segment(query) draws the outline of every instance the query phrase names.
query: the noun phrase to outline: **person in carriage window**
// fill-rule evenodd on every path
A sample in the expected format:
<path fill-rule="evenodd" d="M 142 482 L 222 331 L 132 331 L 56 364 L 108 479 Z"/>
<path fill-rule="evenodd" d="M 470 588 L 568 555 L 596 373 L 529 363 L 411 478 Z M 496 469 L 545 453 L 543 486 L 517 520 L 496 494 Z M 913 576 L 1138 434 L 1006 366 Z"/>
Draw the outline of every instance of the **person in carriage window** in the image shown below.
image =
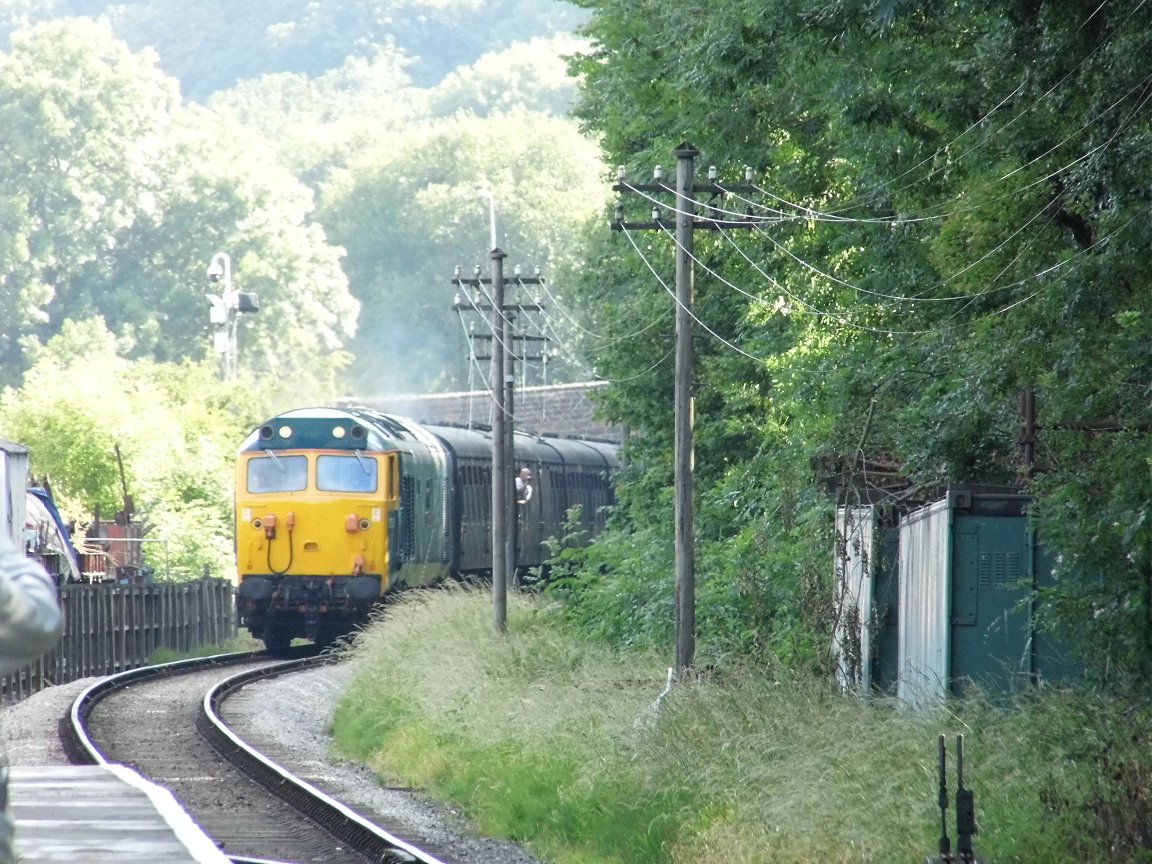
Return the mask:
<path fill-rule="evenodd" d="M 532 482 L 533 478 L 531 470 L 526 467 L 521 469 L 516 479 L 516 492 L 518 504 L 527 504 L 531 499 L 533 492 L 533 487 Z"/>

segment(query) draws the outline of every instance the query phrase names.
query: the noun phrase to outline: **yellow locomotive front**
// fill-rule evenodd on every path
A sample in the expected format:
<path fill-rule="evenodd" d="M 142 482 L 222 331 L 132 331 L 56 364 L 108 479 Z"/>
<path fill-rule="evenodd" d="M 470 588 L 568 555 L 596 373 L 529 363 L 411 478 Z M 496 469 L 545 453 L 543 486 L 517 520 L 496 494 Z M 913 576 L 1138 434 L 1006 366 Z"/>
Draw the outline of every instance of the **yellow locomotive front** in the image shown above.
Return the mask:
<path fill-rule="evenodd" d="M 326 644 L 364 622 L 374 603 L 388 590 L 392 561 L 390 539 L 398 505 L 398 453 L 355 448 L 343 449 L 301 447 L 315 440 L 313 425 L 297 420 L 272 432 L 279 438 L 257 443 L 241 452 L 237 465 L 236 501 L 237 607 L 238 621 L 271 650 L 285 650 L 294 637 Z"/>

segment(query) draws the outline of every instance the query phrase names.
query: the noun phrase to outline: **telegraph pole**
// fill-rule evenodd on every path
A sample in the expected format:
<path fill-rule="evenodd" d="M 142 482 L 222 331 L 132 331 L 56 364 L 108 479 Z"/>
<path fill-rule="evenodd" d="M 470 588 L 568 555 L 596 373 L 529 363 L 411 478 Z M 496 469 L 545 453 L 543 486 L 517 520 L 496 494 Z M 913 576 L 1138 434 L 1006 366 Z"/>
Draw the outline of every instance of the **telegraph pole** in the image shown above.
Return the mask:
<path fill-rule="evenodd" d="M 757 191 L 748 187 L 722 187 L 715 182 L 717 175 L 715 167 L 709 169 L 709 184 L 695 184 L 695 159 L 700 153 L 692 144 L 684 142 L 672 152 L 677 160 L 676 184 L 674 189 L 664 183 L 659 167 L 655 172 L 655 183 L 634 185 L 624 182 L 624 169 L 620 168 L 620 182 L 612 187 L 614 191 L 640 193 L 648 197 L 674 195 L 676 216 L 673 228 L 676 245 L 675 273 L 676 285 L 676 343 L 674 395 L 675 569 L 676 635 L 675 668 L 680 675 L 693 666 L 695 649 L 695 561 L 693 500 L 694 482 L 694 350 L 693 346 L 694 316 L 694 229 L 749 228 L 753 225 L 748 218 L 697 217 L 696 193 L 708 193 L 713 201 L 732 191 Z M 653 207 L 651 222 L 625 222 L 622 204 L 617 204 L 612 230 L 640 229 L 669 231 L 669 222 L 661 218 L 659 207 Z M 745 179 L 750 180 L 751 169 L 746 169 Z"/>
<path fill-rule="evenodd" d="M 487 338 L 491 339 L 489 387 L 493 401 L 491 431 L 492 437 L 492 536 L 493 627 L 500 633 L 507 630 L 507 590 L 511 575 L 515 573 L 515 515 L 512 511 L 515 499 L 512 489 L 514 481 L 514 408 L 513 404 L 514 362 L 511 327 L 514 309 L 539 309 L 537 305 L 505 304 L 505 288 L 510 285 L 543 284 L 542 277 L 521 278 L 518 271 L 511 280 L 503 276 L 504 251 L 494 246 L 490 254 L 491 274 L 488 279 L 480 278 L 478 267 L 474 279 L 461 279 L 458 268 L 454 284 L 474 291 L 476 295 L 470 302 L 457 295 L 455 307 L 459 313 L 469 310 L 480 313 L 488 310 L 491 333 Z M 480 288 L 484 285 L 492 286 L 490 300 L 479 298 Z"/>
<path fill-rule="evenodd" d="M 508 559 L 506 543 L 510 477 L 506 464 L 512 458 L 505 429 L 506 425 L 506 393 L 503 383 L 506 351 L 495 346 L 491 353 L 490 374 L 491 388 L 494 400 L 492 414 L 492 480 L 491 529 L 493 597 L 493 625 L 498 633 L 507 630 L 507 593 Z M 497 246 L 490 252 L 492 293 L 491 326 L 493 335 L 500 334 L 499 341 L 501 346 L 506 346 L 505 337 L 503 260 L 506 256 Z"/>

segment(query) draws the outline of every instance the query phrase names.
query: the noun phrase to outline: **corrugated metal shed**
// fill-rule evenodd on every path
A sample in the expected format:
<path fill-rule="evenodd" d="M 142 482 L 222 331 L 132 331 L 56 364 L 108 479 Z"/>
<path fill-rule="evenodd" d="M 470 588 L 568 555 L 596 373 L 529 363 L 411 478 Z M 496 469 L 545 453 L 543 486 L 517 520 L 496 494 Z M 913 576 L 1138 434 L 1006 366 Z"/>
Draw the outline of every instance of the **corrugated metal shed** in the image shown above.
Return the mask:
<path fill-rule="evenodd" d="M 27 449 L 23 446 L 0 438 L 0 523 L 7 534 L 18 549 L 24 549 L 24 532 L 27 508 L 27 485 L 29 458 Z"/>
<path fill-rule="evenodd" d="M 873 553 L 876 530 L 876 514 L 874 506 L 839 508 L 836 515 L 837 542 L 835 616 L 832 651 L 836 677 L 843 688 L 864 691 L 872 687 L 872 665 Z"/>
<path fill-rule="evenodd" d="M 925 705 L 944 697 L 950 670 L 950 648 L 948 639 L 950 558 L 951 552 L 950 519 L 950 499 L 947 498 L 905 516 L 900 522 L 899 557 L 899 669 L 897 687 L 897 698 L 913 706 Z"/>
<path fill-rule="evenodd" d="M 900 522 L 899 661 L 898 697 L 914 708 L 942 701 L 948 694 L 962 695 L 975 684 L 990 692 L 1010 692 L 1031 686 L 1043 677 L 1052 680 L 1076 676 L 1080 670 L 1058 638 L 1037 631 L 1038 590 L 1051 584 L 1051 565 L 1028 524 L 1027 507 L 1032 499 L 1015 488 L 953 487 L 944 499 L 907 515 Z"/>
<path fill-rule="evenodd" d="M 836 516 L 837 547 L 835 565 L 834 621 L 831 654 L 837 681 L 843 689 L 867 692 L 891 693 L 896 685 L 898 648 L 897 533 L 891 509 L 869 504 L 852 507 L 839 507 Z"/>
<path fill-rule="evenodd" d="M 1011 692 L 1043 680 L 1075 678 L 1082 670 L 1058 635 L 1039 631 L 1036 622 L 1040 608 L 1036 590 L 1052 585 L 1052 562 L 1029 528 L 1026 512 L 1031 499 L 1016 488 L 971 486 L 950 488 L 945 498 L 902 515 L 897 529 L 892 511 L 876 506 L 840 507 L 836 517 L 837 532 L 835 618 L 831 649 L 837 682 L 846 689 L 891 693 L 910 707 L 925 707 L 964 693 L 975 683 L 991 692 Z"/>

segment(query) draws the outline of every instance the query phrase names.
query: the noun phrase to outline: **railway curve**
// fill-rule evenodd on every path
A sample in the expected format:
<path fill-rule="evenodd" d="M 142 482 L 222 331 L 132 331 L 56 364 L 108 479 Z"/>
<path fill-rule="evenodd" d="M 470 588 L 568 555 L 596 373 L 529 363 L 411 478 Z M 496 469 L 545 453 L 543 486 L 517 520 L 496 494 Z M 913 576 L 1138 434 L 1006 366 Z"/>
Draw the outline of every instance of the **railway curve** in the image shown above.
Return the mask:
<path fill-rule="evenodd" d="M 61 726 L 61 737 L 70 760 L 77 764 L 123 763 L 169 790 L 233 862 L 316 862 L 320 864 L 392 864 L 400 862 L 443 864 L 437 857 L 403 841 L 272 761 L 234 731 L 220 715 L 229 697 L 243 692 L 243 687 L 271 676 L 282 676 L 332 661 L 307 650 L 290 660 L 274 659 L 262 652 L 216 656 L 139 669 L 102 679 L 79 695 Z"/>

